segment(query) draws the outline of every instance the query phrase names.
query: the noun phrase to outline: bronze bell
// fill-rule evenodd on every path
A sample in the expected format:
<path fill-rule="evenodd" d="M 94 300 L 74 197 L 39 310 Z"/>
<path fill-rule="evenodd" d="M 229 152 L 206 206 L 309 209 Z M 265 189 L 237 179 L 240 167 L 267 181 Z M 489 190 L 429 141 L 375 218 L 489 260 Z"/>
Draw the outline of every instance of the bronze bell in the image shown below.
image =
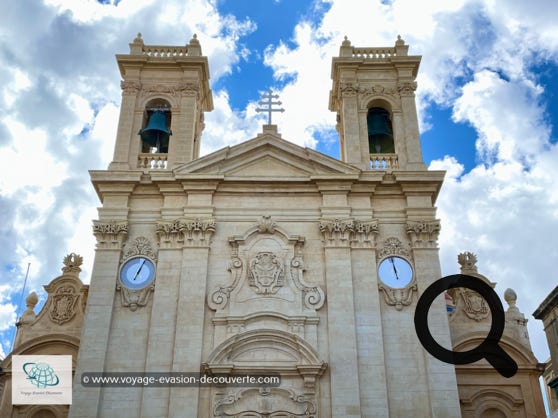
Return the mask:
<path fill-rule="evenodd" d="M 371 108 L 368 113 L 367 118 L 369 145 L 369 153 L 395 153 L 393 135 L 391 123 L 388 111 L 382 108 Z"/>
<path fill-rule="evenodd" d="M 167 118 L 165 112 L 161 110 L 155 110 L 150 117 L 147 126 L 139 132 L 142 142 L 156 148 L 158 153 L 168 153 L 169 138 L 172 133 L 167 127 Z"/>

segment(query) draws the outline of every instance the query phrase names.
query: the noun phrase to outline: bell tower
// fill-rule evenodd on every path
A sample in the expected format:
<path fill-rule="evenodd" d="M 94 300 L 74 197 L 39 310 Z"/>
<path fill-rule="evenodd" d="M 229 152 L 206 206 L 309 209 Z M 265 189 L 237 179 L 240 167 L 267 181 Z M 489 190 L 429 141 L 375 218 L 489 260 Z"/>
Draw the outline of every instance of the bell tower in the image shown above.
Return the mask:
<path fill-rule="evenodd" d="M 209 73 L 207 57 L 202 56 L 200 44 L 195 35 L 185 47 L 145 45 L 140 34 L 130 44 L 130 53 L 116 56 L 122 79 L 122 101 L 114 156 L 108 170 L 119 170 L 165 168 L 171 169 L 180 164 L 195 160 L 199 155 L 201 135 L 204 127 L 204 112 L 213 110 L 212 94 L 209 85 Z"/>
<path fill-rule="evenodd" d="M 341 160 L 365 170 L 383 169 L 426 170 L 422 157 L 415 100 L 416 79 L 421 57 L 408 55 L 408 47 L 399 35 L 394 47 L 354 47 L 346 37 L 340 48 L 339 57 L 333 58 L 331 74 L 333 81 L 333 86 L 330 93 L 329 110 L 337 112 L 337 128 L 340 138 Z"/>

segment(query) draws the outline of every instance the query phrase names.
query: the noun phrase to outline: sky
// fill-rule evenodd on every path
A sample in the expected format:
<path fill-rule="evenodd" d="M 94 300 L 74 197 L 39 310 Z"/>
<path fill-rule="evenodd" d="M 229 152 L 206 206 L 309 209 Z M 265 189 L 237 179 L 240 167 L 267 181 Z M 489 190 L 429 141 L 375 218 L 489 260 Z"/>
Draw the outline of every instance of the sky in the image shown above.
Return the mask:
<path fill-rule="evenodd" d="M 266 0 L 158 0 L 22 0 L 5 3 L 0 20 L 0 249 L 0 358 L 9 353 L 26 270 L 30 262 L 29 277 L 24 295 L 35 290 L 44 303 L 43 286 L 59 275 L 64 255 L 75 251 L 85 258 L 81 279 L 89 283 L 95 243 L 90 229 L 100 203 L 89 180 L 88 169 L 106 169 L 112 157 L 121 95 L 119 75 L 114 55 L 130 51 L 128 45 L 140 31 L 146 44 L 185 45 L 195 32 L 209 61 L 215 110 L 205 115 L 206 126 L 202 139 L 202 154 L 255 137 L 267 117 L 255 111 L 261 93 L 271 88 L 279 94 L 286 112 L 273 115 L 283 138 L 339 158 L 339 149 L 334 114 L 328 110 L 331 58 L 337 55 L 344 35 L 356 46 L 393 46 L 398 34 L 410 45 L 410 55 L 423 55 L 416 92 L 424 160 L 429 168 L 448 172 L 437 202 L 442 228 L 439 241 L 443 275 L 458 273 L 457 254 L 465 250 L 477 253 L 479 271 L 493 281 L 500 297 L 508 287 L 518 292 L 517 306 L 526 315 L 534 353 L 540 362 L 548 359 L 548 349 L 541 322 L 531 315 L 557 283 L 558 229 L 558 125 L 558 2 L 539 0 L 428 0 Z"/>

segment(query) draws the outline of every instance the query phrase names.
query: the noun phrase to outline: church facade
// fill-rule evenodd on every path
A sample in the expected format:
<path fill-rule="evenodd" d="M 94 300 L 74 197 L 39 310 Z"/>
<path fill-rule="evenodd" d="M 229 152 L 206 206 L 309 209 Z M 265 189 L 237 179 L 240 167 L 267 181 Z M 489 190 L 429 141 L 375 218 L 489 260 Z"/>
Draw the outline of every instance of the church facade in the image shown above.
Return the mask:
<path fill-rule="evenodd" d="M 258 137 L 199 158 L 199 149 L 205 113 L 213 109 L 208 63 L 195 36 L 185 47 L 147 46 L 138 34 L 128 54 L 116 55 L 122 80 L 122 104 L 113 160 L 107 170 L 91 171 L 92 182 L 102 203 L 93 227 L 97 246 L 77 355 L 71 417 L 448 417 L 473 416 L 514 417 L 541 416 L 542 400 L 537 380 L 540 375 L 519 311 L 512 310 L 506 333 L 526 333 L 513 344 L 521 373 L 506 381 L 486 364 L 456 367 L 433 358 L 421 346 L 414 328 L 414 309 L 421 293 L 441 276 L 437 242 L 440 224 L 434 207 L 445 172 L 427 170 L 422 158 L 414 93 L 421 56 L 408 55 L 408 47 L 400 37 L 392 48 L 359 48 L 344 40 L 338 57 L 333 58 L 329 109 L 336 112 L 342 159 L 338 160 L 284 140 L 275 125 L 264 125 Z M 109 387 L 83 386 L 80 377 L 86 372 L 201 373 L 207 375 L 280 375 L 280 386 Z M 443 295 L 432 304 L 429 316 L 433 336 L 441 345 L 467 347 L 477 341 L 490 319 L 482 300 L 459 291 L 449 296 L 453 311 L 449 316 Z M 476 273 L 474 262 L 468 262 L 462 272 Z"/>

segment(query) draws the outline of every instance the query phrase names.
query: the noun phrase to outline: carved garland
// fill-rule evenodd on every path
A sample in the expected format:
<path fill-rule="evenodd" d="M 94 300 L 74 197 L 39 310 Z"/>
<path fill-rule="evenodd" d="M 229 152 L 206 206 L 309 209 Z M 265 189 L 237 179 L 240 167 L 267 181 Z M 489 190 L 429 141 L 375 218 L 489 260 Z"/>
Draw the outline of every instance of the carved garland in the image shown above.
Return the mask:
<path fill-rule="evenodd" d="M 385 303 L 390 306 L 394 306 L 398 310 L 402 310 L 404 306 L 409 306 L 412 302 L 414 292 L 418 292 L 418 287 L 416 281 L 416 277 L 414 276 L 411 282 L 405 288 L 393 288 L 378 280 L 378 288 L 383 294 Z M 384 241 L 383 248 L 378 253 L 378 262 L 389 256 L 402 256 L 410 260 L 409 251 L 404 248 L 400 240 L 394 237 L 390 237 Z"/>
<path fill-rule="evenodd" d="M 194 97 L 198 96 L 199 92 L 199 84 L 196 82 L 185 82 L 173 86 L 165 85 L 155 85 L 144 87 L 142 90 L 142 96 L 149 95 L 155 93 L 164 93 L 169 94 L 176 98 L 185 97 Z"/>

